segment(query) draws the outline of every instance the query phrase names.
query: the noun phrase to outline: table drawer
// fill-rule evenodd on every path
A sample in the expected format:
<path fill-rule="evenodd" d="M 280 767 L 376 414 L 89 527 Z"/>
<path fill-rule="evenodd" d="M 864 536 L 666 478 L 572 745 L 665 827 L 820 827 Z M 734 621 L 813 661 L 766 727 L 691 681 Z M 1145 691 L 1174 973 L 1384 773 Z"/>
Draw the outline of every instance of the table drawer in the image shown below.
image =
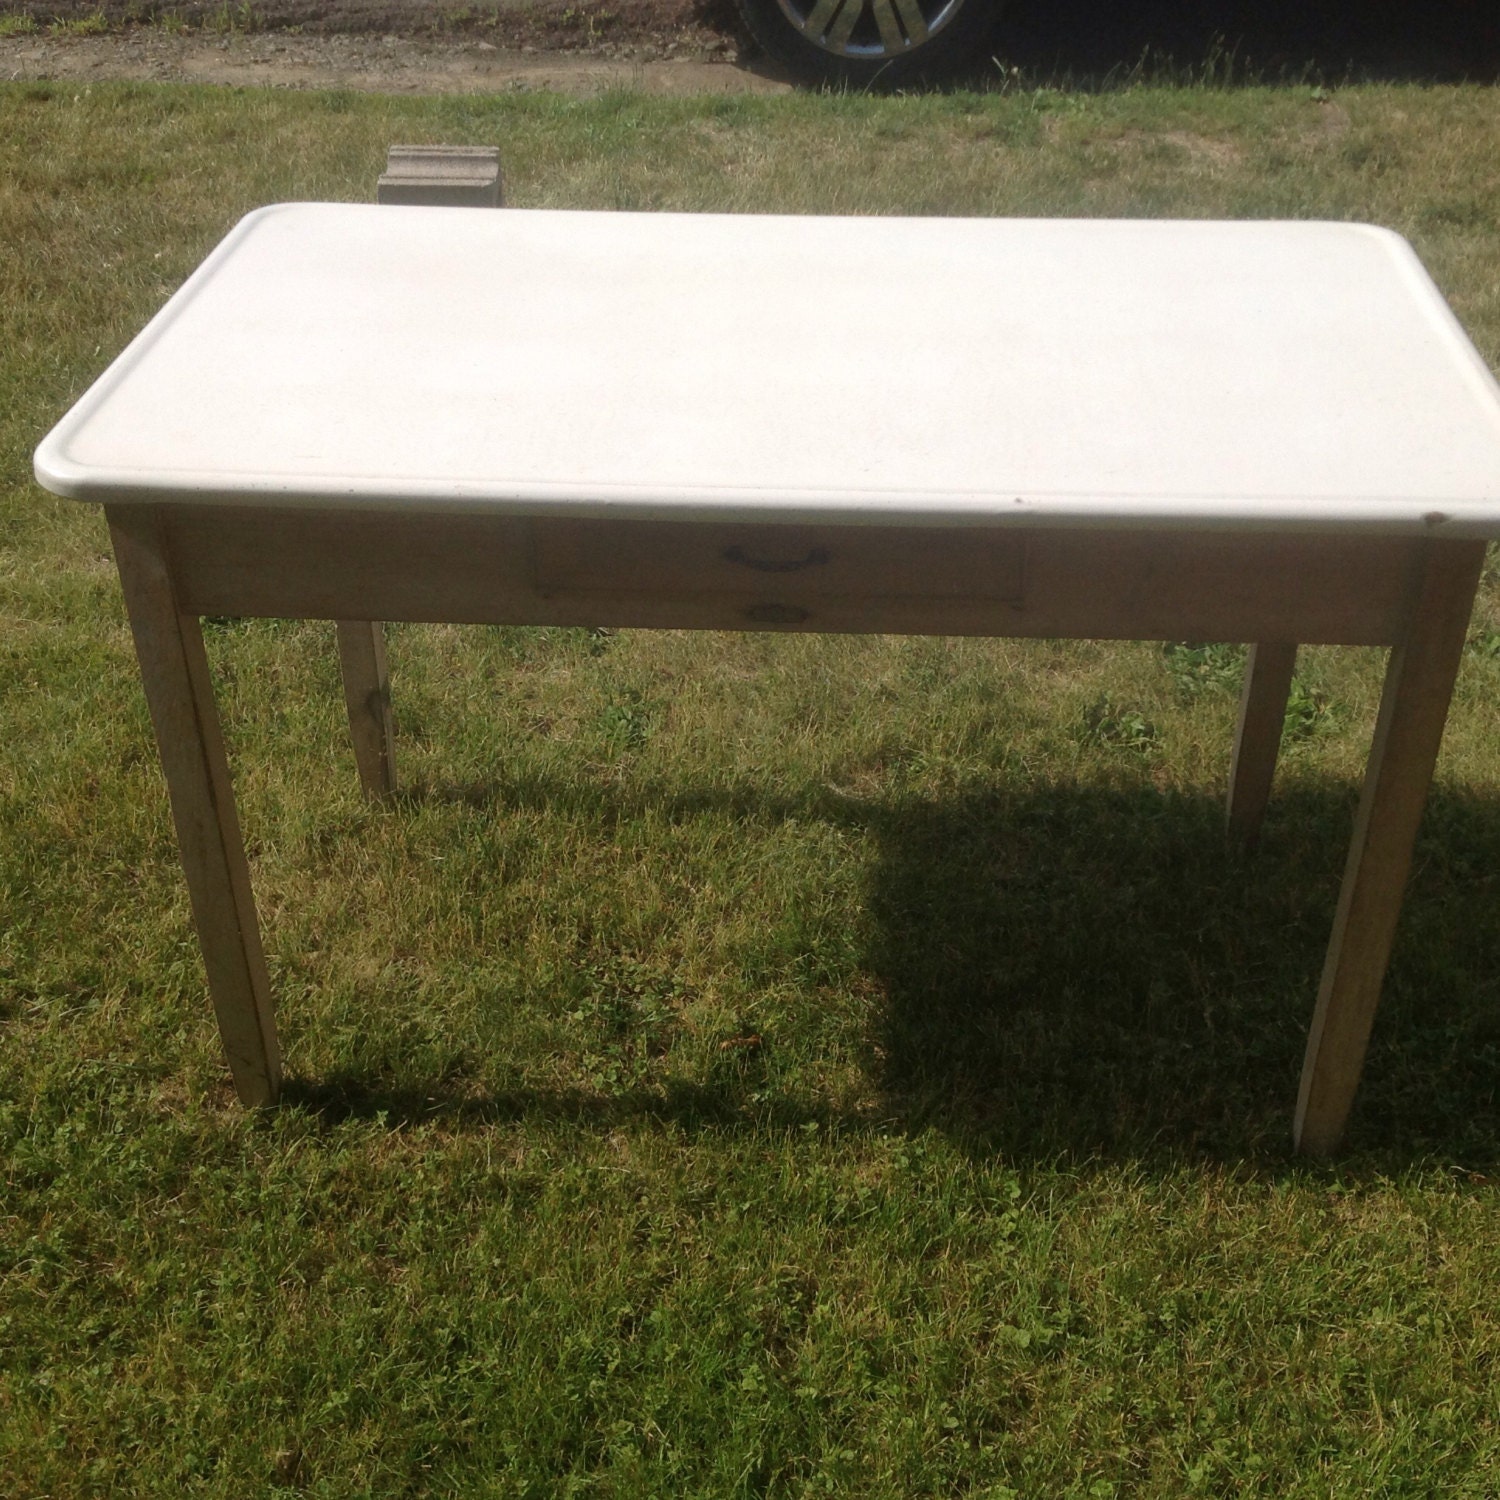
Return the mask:
<path fill-rule="evenodd" d="M 1018 533 L 997 530 L 919 528 L 771 526 L 658 522 L 538 520 L 532 524 L 535 586 L 543 594 L 650 594 L 658 598 L 704 595 L 749 598 L 809 600 L 840 598 L 971 598 L 1019 604 L 1024 594 L 1025 538 Z"/>

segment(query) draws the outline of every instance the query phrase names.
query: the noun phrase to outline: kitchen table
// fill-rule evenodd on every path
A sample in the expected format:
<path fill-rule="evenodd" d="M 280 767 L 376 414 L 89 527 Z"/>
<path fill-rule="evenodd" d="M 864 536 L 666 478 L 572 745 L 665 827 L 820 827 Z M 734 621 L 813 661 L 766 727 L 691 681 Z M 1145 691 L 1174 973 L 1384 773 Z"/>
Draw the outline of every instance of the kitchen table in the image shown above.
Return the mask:
<path fill-rule="evenodd" d="M 335 619 L 359 774 L 373 795 L 393 786 L 390 698 L 379 621 L 1244 641 L 1251 646 L 1228 792 L 1230 830 L 1252 837 L 1267 803 L 1297 646 L 1312 641 L 1388 648 L 1384 692 L 1307 1046 L 1293 1133 L 1301 1150 L 1326 1155 L 1340 1142 L 1363 1062 L 1488 538 L 1500 535 L 1500 391 L 1407 244 L 1386 229 L 1343 223 L 843 218 L 472 210 L 308 204 L 269 206 L 246 217 L 42 443 L 35 472 L 57 494 L 104 505 L 167 782 L 212 1000 L 240 1098 L 275 1101 L 281 1073 L 271 993 L 199 622 L 204 615 Z"/>

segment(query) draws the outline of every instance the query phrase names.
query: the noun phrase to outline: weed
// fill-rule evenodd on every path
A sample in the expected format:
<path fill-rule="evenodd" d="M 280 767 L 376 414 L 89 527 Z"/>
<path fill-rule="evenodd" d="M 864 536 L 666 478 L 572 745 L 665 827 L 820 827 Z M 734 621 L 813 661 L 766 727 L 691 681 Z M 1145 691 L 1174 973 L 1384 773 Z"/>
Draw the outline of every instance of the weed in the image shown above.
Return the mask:
<path fill-rule="evenodd" d="M 659 710 L 657 705 L 649 701 L 637 689 L 626 689 L 606 705 L 599 716 L 599 726 L 606 741 L 617 751 L 636 750 L 644 746 L 648 739 Z"/>
<path fill-rule="evenodd" d="M 203 30 L 222 35 L 249 34 L 259 29 L 260 18 L 250 0 L 240 0 L 234 4 L 222 4 L 204 16 L 201 26 Z"/>
<path fill-rule="evenodd" d="M 1283 745 L 1290 745 L 1309 740 L 1328 731 L 1335 723 L 1335 710 L 1327 692 L 1311 688 L 1299 677 L 1294 677 L 1288 699 L 1283 728 Z"/>
<path fill-rule="evenodd" d="M 76 17 L 59 18 L 53 21 L 49 28 L 55 34 L 62 35 L 85 36 L 106 34 L 110 29 L 110 23 L 104 12 L 100 10 L 87 15 Z"/>
<path fill-rule="evenodd" d="M 1221 643 L 1202 644 L 1173 642 L 1164 644 L 1162 651 L 1169 675 L 1179 698 L 1187 702 L 1201 693 L 1237 692 L 1244 678 L 1245 653 L 1243 646 Z"/>
<path fill-rule="evenodd" d="M 618 19 L 618 14 L 602 8 L 568 6 L 560 13 L 559 22 L 563 27 L 582 31 L 586 40 L 591 43 L 598 40 L 607 33 Z"/>
<path fill-rule="evenodd" d="M 1095 699 L 1084 712 L 1082 725 L 1084 743 L 1146 754 L 1157 748 L 1160 736 L 1156 727 L 1137 707 L 1120 703 L 1107 693 Z"/>

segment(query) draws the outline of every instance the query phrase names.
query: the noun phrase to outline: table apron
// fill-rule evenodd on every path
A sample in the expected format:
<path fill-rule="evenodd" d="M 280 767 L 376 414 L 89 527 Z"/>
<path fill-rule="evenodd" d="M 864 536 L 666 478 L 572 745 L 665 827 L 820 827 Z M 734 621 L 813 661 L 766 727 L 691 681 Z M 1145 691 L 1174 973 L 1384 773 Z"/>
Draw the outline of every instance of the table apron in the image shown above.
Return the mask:
<path fill-rule="evenodd" d="M 471 623 L 1141 639 L 1187 639 L 1390 645 L 1402 638 L 1426 542 L 1424 538 L 1077 528 L 748 525 L 708 522 L 643 521 L 165 504 L 156 508 L 180 608 L 195 614 Z"/>

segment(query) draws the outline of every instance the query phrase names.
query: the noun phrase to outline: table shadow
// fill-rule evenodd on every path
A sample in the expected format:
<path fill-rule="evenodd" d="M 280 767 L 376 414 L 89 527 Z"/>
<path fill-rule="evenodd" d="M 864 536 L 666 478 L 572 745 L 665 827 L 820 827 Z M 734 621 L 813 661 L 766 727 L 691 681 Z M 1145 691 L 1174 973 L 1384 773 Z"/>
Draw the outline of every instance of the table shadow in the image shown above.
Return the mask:
<path fill-rule="evenodd" d="M 1258 851 L 1226 845 L 1217 799 L 1061 787 L 1024 796 L 983 793 L 878 817 L 883 853 L 870 899 L 876 940 L 868 961 L 883 976 L 887 1005 L 877 1021 L 879 1079 L 895 1115 L 962 1134 L 984 1150 L 1029 1157 L 1167 1154 L 1227 1160 L 1285 1157 L 1300 1065 L 1353 814 L 1350 788 L 1302 782 L 1276 800 Z M 1433 796 L 1349 1140 L 1350 1151 L 1414 1157 L 1431 1151 L 1488 1163 L 1500 1155 L 1495 1086 L 1500 1055 L 1500 922 L 1493 876 L 1500 854 L 1500 807 L 1492 800 L 1447 791 Z"/>
<path fill-rule="evenodd" d="M 288 1084 L 286 1104 L 332 1118 L 384 1116 L 394 1124 L 438 1118 L 457 1129 L 541 1116 L 603 1129 L 648 1116 L 693 1129 L 761 1129 L 817 1123 L 848 1129 L 938 1129 L 981 1154 L 1021 1160 L 1174 1158 L 1276 1166 L 1289 1160 L 1289 1127 L 1302 1053 L 1353 814 L 1354 791 L 1347 783 L 1295 777 L 1274 801 L 1259 848 L 1248 852 L 1227 842 L 1216 796 L 1071 785 L 967 788 L 936 797 L 849 798 L 826 788 L 783 800 L 747 784 L 709 789 L 519 782 L 416 788 L 403 795 L 463 803 L 485 818 L 537 807 L 597 821 L 600 835 L 646 809 L 676 820 L 729 814 L 757 823 L 826 820 L 875 837 L 857 965 L 872 995 L 863 1059 L 880 1105 L 845 1119 L 825 1100 L 778 1093 L 752 1054 L 700 1083 L 610 1091 L 515 1089 L 479 1094 L 451 1079 L 405 1081 L 353 1074 Z M 1441 788 L 1432 798 L 1351 1132 L 1349 1151 L 1376 1171 L 1437 1153 L 1477 1170 L 1500 1161 L 1500 905 L 1500 799 Z"/>

